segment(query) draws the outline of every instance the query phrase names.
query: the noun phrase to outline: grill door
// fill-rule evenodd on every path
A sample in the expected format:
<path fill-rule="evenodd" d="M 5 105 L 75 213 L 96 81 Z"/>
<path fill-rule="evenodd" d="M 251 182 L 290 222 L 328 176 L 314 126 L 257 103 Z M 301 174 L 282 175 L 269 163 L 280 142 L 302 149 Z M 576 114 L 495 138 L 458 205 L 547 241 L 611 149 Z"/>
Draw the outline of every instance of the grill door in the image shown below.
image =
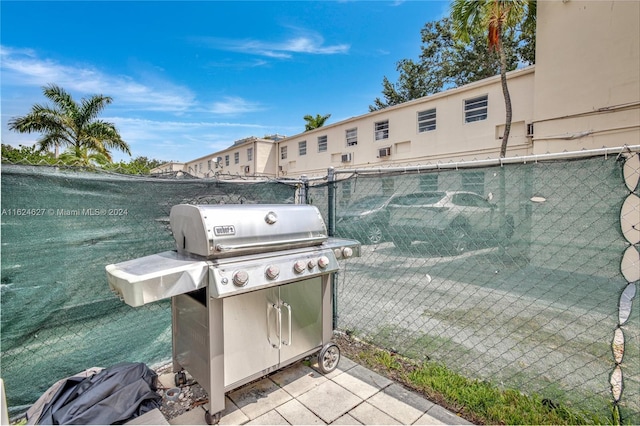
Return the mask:
<path fill-rule="evenodd" d="M 307 352 L 322 346 L 322 277 L 317 277 L 282 286 L 260 290 L 222 299 L 224 314 L 224 378 L 225 388 L 262 372 L 270 371 L 282 364 Z"/>
<path fill-rule="evenodd" d="M 282 339 L 283 343 L 281 347 L 280 362 L 283 363 L 303 353 L 318 347 L 322 346 L 322 277 L 316 277 L 280 287 L 280 292 L 282 323 Z M 291 334 L 289 337 L 289 312 L 291 319 Z"/>
<path fill-rule="evenodd" d="M 279 363 L 279 353 L 269 341 L 268 336 L 272 336 L 271 341 L 277 344 L 275 312 L 271 306 L 279 304 L 278 294 L 279 292 L 277 287 L 242 294 L 223 299 L 224 337 L 224 366 L 225 386 L 231 385 Z"/>

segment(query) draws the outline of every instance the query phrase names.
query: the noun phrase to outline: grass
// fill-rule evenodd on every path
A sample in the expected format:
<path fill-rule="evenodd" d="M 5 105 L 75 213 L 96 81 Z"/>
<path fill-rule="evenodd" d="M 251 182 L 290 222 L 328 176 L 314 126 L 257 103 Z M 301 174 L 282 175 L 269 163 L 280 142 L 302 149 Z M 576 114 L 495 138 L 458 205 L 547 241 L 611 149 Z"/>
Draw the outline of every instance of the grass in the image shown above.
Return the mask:
<path fill-rule="evenodd" d="M 605 418 L 593 413 L 588 413 L 543 399 L 536 395 L 526 395 L 514 389 L 501 389 L 488 382 L 468 379 L 452 371 L 442 364 L 428 361 L 422 363 L 411 360 L 348 336 L 339 336 L 336 340 L 344 354 L 353 360 L 391 378 L 466 419 L 477 424 L 543 424 L 566 425 L 593 424 L 618 424 L 614 409 L 611 417 Z"/>

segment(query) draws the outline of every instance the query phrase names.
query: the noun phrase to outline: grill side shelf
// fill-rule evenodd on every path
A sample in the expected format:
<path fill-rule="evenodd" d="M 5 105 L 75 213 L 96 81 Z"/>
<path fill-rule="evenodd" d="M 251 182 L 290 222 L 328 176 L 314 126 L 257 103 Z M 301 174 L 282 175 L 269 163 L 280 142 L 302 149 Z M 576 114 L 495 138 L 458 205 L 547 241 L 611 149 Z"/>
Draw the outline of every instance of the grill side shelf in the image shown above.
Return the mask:
<path fill-rule="evenodd" d="M 206 287 L 208 274 L 208 262 L 179 254 L 173 251 L 169 251 L 110 265 L 105 266 L 109 285 L 112 291 L 126 303 L 134 308 L 149 303 Z"/>

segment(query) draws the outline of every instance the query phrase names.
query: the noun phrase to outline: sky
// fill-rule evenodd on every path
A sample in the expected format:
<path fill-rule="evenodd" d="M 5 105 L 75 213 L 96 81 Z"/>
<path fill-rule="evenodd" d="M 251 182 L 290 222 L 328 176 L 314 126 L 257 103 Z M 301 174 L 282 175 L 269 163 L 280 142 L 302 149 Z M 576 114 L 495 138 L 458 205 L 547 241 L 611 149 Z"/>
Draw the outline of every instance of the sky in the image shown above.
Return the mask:
<path fill-rule="evenodd" d="M 418 59 L 421 44 L 420 31 L 427 22 L 440 19 L 448 14 L 449 3 L 445 1 L 232 1 L 105 1 L 0 1 L 0 69 L 1 143 L 14 146 L 34 144 L 40 134 L 21 134 L 8 129 L 9 119 L 28 114 L 34 104 L 51 104 L 42 93 L 42 87 L 51 84 L 61 86 L 77 101 L 99 94 L 112 97 L 114 101 L 102 111 L 100 118 L 114 124 L 131 149 L 131 156 L 114 150 L 113 159 L 126 161 L 139 156 L 165 161 L 185 162 L 225 149 L 241 138 L 277 134 L 291 136 L 304 132 L 304 115 L 331 115 L 326 125 L 365 114 L 376 97 L 382 97 L 382 82 L 385 75 L 394 83 L 397 79 L 396 63 L 403 58 Z"/>

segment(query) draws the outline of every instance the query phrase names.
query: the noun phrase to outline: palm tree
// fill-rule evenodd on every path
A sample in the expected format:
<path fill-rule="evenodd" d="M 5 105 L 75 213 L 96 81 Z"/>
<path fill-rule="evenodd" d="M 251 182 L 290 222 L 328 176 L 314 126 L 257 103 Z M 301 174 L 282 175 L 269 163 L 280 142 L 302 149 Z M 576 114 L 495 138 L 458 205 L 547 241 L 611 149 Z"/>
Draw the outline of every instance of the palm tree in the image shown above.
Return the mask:
<path fill-rule="evenodd" d="M 500 60 L 500 74 L 506 112 L 505 128 L 500 153 L 501 158 L 505 156 L 512 120 L 512 106 L 506 78 L 507 64 L 506 56 L 503 47 L 503 42 L 505 35 L 508 31 L 516 31 L 519 24 L 524 21 L 529 24 L 535 21 L 536 9 L 536 0 L 453 0 L 451 8 L 451 18 L 453 22 L 455 38 L 468 44 L 472 37 L 483 36 L 488 36 L 489 49 L 493 49 L 498 53 Z"/>
<path fill-rule="evenodd" d="M 95 165 L 100 166 L 104 166 L 112 162 L 103 154 L 87 147 L 75 148 L 70 147 L 61 154 L 60 154 L 59 158 L 64 164 L 72 166 L 90 166 Z"/>
<path fill-rule="evenodd" d="M 305 125 L 305 131 L 309 131 L 318 128 L 322 127 L 326 121 L 330 118 L 331 114 L 323 115 L 318 114 L 314 117 L 310 115 L 306 115 L 302 118 L 307 122 Z"/>
<path fill-rule="evenodd" d="M 54 106 L 35 104 L 29 114 L 11 119 L 8 124 L 10 130 L 25 133 L 39 132 L 44 134 L 37 142 L 40 151 L 48 151 L 53 148 L 57 159 L 59 147 L 68 147 L 76 159 L 86 165 L 91 163 L 90 156 L 94 154 L 101 154 L 108 162 L 112 161 L 110 149 L 120 150 L 130 155 L 129 145 L 122 139 L 114 124 L 97 119 L 98 115 L 106 106 L 112 102 L 112 98 L 104 95 L 94 95 L 89 98 L 83 98 L 79 104 L 62 88 L 54 84 L 43 87 L 43 95 L 53 102 Z"/>

